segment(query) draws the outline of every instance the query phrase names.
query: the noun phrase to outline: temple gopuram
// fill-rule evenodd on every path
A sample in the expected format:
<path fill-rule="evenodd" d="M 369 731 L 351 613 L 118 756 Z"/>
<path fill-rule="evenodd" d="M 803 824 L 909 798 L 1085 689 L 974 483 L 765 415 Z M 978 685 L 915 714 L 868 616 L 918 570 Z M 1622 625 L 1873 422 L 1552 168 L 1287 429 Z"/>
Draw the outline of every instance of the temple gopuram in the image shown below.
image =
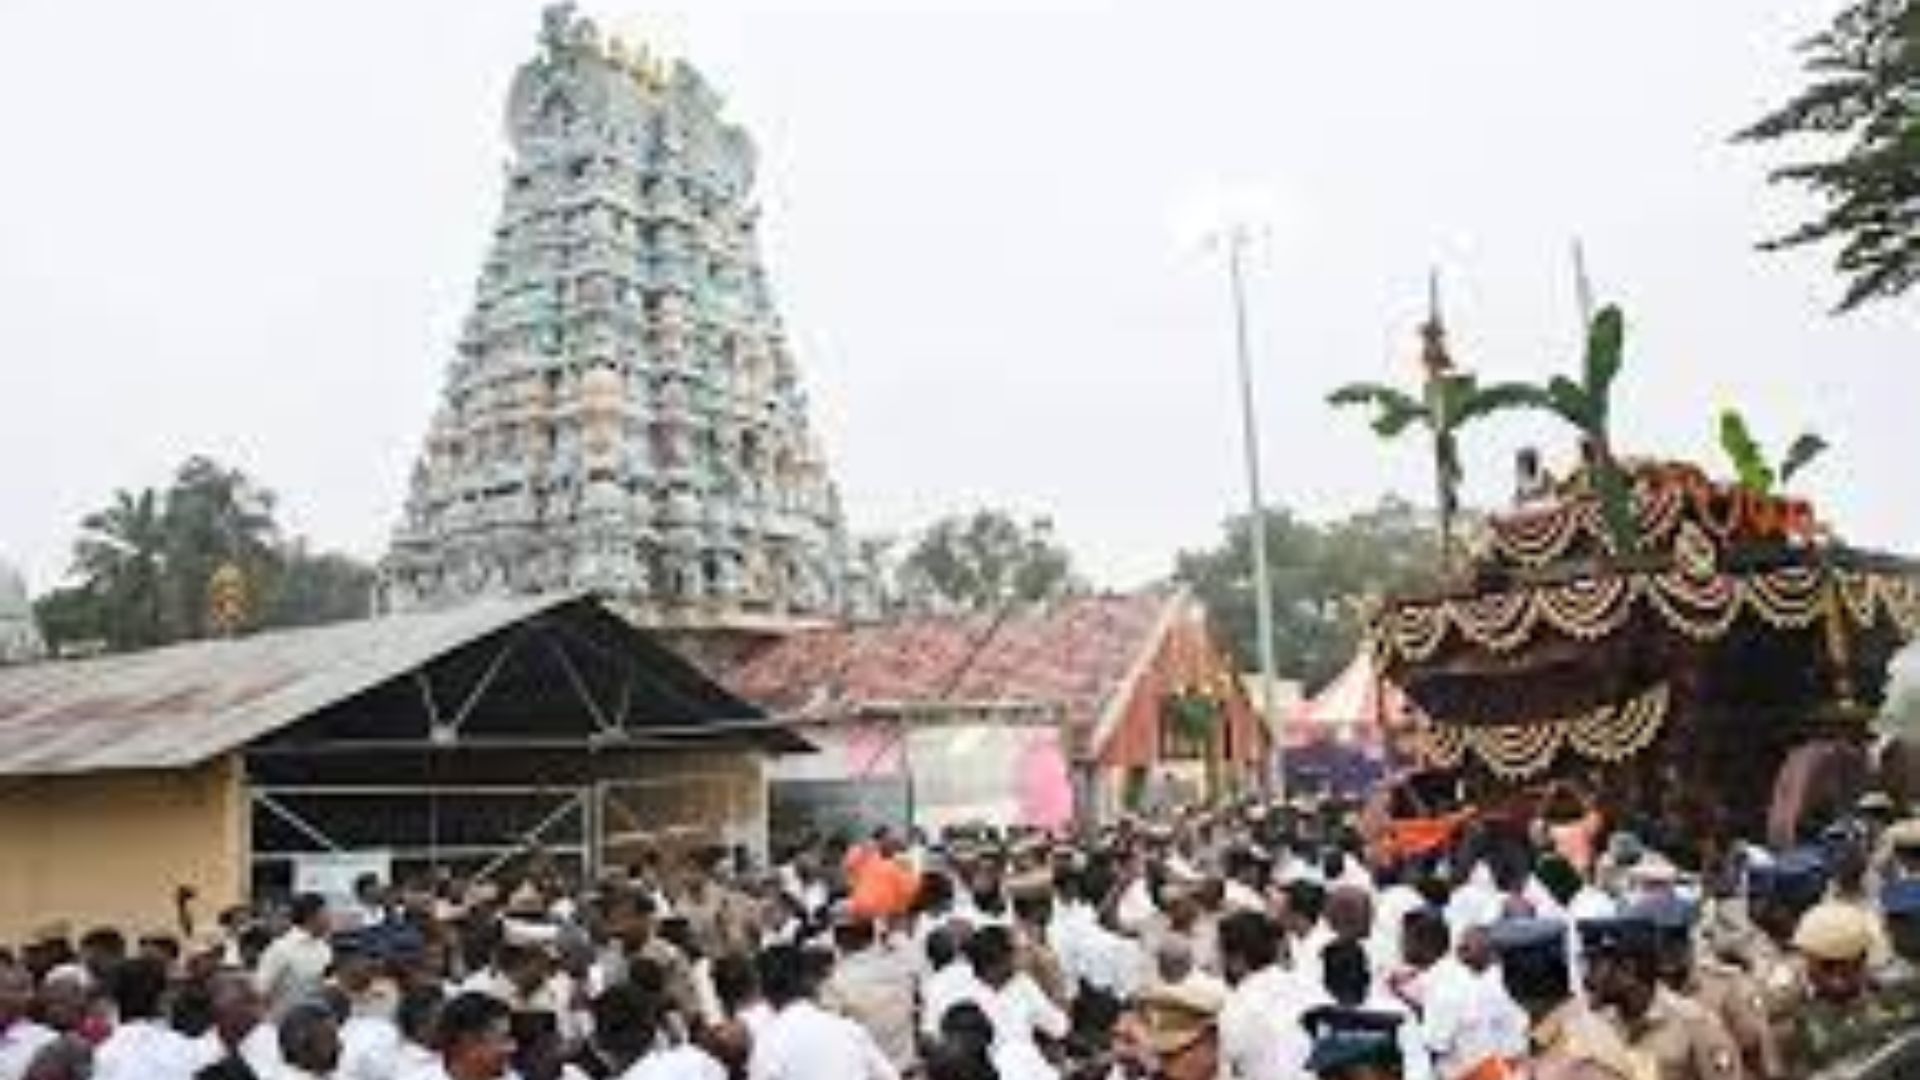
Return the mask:
<path fill-rule="evenodd" d="M 845 606 L 845 542 L 838 497 L 807 419 L 807 403 L 758 250 L 753 141 L 722 117 L 722 101 L 694 68 L 631 48 L 563 5 L 547 10 L 536 56 L 520 68 L 509 91 L 505 120 L 511 152 L 497 224 L 382 573 L 382 598 L 388 608 L 435 606 L 483 594 L 592 590 L 642 624 L 698 627 L 769 623 L 840 614 Z"/>
<path fill-rule="evenodd" d="M 1770 836 L 1783 843 L 1841 808 L 1866 779 L 1872 719 L 1883 701 L 1891 656 L 1920 632 L 1920 563 L 1844 545 L 1820 522 L 1810 502 L 1715 482 L 1691 465 L 1643 462 L 1626 465 L 1638 538 L 1623 552 L 1583 474 L 1518 507 L 1490 517 L 1469 566 L 1452 588 L 1388 599 L 1373 622 L 1373 640 L 1381 670 L 1417 703 L 1427 721 L 1420 749 L 1425 765 L 1457 773 L 1471 803 L 1484 808 L 1537 794 L 1552 780 L 1573 780 L 1613 813 L 1660 821 L 1695 836 Z"/>

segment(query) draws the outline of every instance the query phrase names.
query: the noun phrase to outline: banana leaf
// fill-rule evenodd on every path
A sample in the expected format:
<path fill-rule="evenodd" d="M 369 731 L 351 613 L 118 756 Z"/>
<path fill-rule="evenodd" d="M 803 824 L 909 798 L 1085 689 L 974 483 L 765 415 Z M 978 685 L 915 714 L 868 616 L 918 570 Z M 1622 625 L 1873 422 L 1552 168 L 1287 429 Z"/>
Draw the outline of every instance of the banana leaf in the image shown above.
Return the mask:
<path fill-rule="evenodd" d="M 1742 488 L 1761 495 L 1771 494 L 1777 480 L 1774 471 L 1767 462 L 1763 451 L 1754 438 L 1742 414 L 1735 409 L 1726 409 L 1721 414 L 1719 426 L 1720 443 L 1734 468 Z"/>
<path fill-rule="evenodd" d="M 1809 432 L 1799 436 L 1789 448 L 1780 467 L 1780 482 L 1784 486 L 1829 449 L 1829 444 L 1823 437 L 1815 433 Z"/>

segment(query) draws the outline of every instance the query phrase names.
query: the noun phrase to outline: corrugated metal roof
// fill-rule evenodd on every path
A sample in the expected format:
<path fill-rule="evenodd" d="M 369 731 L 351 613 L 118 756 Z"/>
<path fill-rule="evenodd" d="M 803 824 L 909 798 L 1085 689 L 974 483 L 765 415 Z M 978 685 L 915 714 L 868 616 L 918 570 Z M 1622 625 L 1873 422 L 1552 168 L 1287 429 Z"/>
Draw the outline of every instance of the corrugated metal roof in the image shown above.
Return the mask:
<path fill-rule="evenodd" d="M 71 774 L 107 770 L 179 768 L 201 763 L 288 725 L 317 710 L 378 685 L 489 634 L 582 598 L 571 595 L 487 599 L 449 610 L 405 614 L 80 660 L 52 661 L 0 669 L 0 776 Z"/>

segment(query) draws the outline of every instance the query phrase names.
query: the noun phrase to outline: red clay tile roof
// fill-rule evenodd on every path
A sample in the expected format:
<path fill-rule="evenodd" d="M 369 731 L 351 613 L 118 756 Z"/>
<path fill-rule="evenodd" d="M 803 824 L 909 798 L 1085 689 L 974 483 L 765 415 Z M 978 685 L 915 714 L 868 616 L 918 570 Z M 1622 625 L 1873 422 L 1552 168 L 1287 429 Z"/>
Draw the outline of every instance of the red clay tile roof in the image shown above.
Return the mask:
<path fill-rule="evenodd" d="M 1070 725 L 1090 731 L 1110 696 L 1119 691 L 1148 646 L 1176 594 L 1164 589 L 1131 594 L 1082 597 L 998 617 L 984 615 L 912 617 L 882 625 L 842 627 L 799 632 L 752 656 L 720 679 L 736 694 L 778 715 L 827 718 L 850 717 L 869 709 L 961 703 L 1012 703 L 1063 708 Z"/>

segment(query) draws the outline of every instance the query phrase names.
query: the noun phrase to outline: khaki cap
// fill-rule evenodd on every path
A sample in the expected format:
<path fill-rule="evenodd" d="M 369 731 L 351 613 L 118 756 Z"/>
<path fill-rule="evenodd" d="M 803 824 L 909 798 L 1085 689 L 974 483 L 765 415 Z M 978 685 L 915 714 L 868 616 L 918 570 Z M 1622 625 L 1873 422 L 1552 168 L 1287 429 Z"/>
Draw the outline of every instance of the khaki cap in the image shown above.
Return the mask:
<path fill-rule="evenodd" d="M 1143 992 L 1139 1001 L 1139 1009 L 1146 1028 L 1146 1041 L 1157 1054 L 1166 1055 L 1176 1053 L 1190 1046 L 1213 1028 L 1226 1000 L 1225 992 L 1208 980 L 1186 979 L 1178 983 L 1156 985 Z"/>
<path fill-rule="evenodd" d="M 1857 907 L 1825 901 L 1803 914 L 1794 933 L 1792 944 L 1797 951 L 1813 959 L 1827 961 L 1863 960 L 1867 955 L 1874 935 L 1869 916 Z"/>

